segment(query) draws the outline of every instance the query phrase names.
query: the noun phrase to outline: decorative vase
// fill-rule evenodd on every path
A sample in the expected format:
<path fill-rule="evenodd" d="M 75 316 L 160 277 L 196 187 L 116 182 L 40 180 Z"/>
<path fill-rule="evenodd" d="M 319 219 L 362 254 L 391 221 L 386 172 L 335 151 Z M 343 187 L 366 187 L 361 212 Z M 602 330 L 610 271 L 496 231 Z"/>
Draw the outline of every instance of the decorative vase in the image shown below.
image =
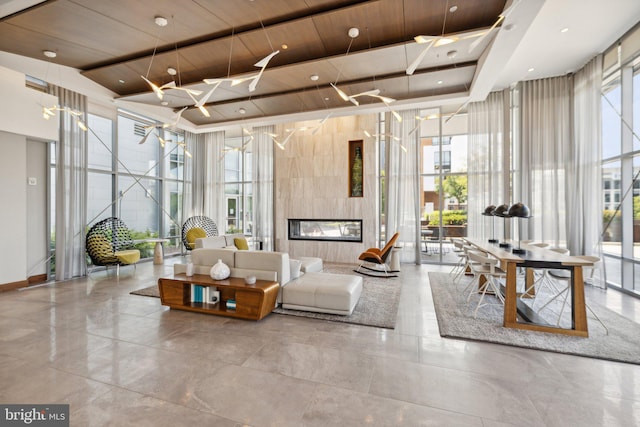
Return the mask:
<path fill-rule="evenodd" d="M 228 278 L 230 274 L 230 268 L 219 259 L 216 264 L 213 265 L 210 271 L 210 275 L 212 279 L 217 280 L 222 280 Z"/>
<path fill-rule="evenodd" d="M 186 276 L 188 276 L 189 277 L 194 275 L 194 264 L 190 262 L 189 262 L 186 267 Z"/>
<path fill-rule="evenodd" d="M 362 175 L 363 169 L 362 160 L 362 156 L 360 147 L 355 147 L 355 153 L 352 168 L 352 182 L 351 197 L 362 197 L 363 193 L 362 188 Z"/>

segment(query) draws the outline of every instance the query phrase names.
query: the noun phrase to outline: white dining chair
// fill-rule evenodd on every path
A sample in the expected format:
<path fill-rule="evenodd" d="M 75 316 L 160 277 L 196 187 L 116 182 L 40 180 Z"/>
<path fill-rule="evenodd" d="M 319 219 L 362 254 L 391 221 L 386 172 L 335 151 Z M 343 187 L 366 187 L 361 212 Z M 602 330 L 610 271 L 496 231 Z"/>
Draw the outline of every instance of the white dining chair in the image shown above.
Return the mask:
<path fill-rule="evenodd" d="M 541 311 L 558 298 L 564 296 L 560 312 L 558 315 L 557 324 L 559 326 L 562 315 L 567 304 L 568 297 L 570 293 L 570 285 L 571 275 L 565 270 L 555 270 L 551 269 L 549 272 L 549 278 L 562 286 L 562 288 L 555 287 L 557 291 L 538 311 Z M 585 276 L 584 271 L 588 272 L 588 277 L 583 281 L 587 282 L 593 279 L 597 267 L 602 260 L 596 256 L 592 256 L 580 255 L 582 256 L 575 256 L 590 262 L 594 265 L 583 267 L 583 276 Z M 608 329 L 604 323 L 585 300 L 585 306 L 603 327 L 608 336 Z"/>
<path fill-rule="evenodd" d="M 499 279 L 506 279 L 506 271 L 502 270 L 498 265 L 499 260 L 475 251 L 469 251 L 468 255 L 470 262 L 470 268 L 474 277 L 466 289 L 470 289 L 467 298 L 467 304 L 469 304 L 473 294 L 479 292 L 481 295 L 474 311 L 474 318 L 477 317 L 478 310 L 482 307 L 488 305 L 497 303 L 483 302 L 488 292 L 491 292 L 498 300 L 500 304 L 504 305 L 504 298 L 500 289 Z M 480 278 L 485 277 L 485 282 L 480 285 Z"/>

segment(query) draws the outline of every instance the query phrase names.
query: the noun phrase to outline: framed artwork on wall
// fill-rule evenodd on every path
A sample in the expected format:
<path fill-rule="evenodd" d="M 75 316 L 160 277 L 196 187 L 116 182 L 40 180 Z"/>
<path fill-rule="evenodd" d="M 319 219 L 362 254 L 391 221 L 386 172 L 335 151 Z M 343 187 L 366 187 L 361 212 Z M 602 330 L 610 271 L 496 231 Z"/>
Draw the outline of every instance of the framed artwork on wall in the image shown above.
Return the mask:
<path fill-rule="evenodd" d="M 348 191 L 349 197 L 363 197 L 363 140 L 354 140 L 349 142 L 349 154 L 348 163 L 349 167 L 348 172 L 349 180 L 348 178 L 349 186 Z"/>

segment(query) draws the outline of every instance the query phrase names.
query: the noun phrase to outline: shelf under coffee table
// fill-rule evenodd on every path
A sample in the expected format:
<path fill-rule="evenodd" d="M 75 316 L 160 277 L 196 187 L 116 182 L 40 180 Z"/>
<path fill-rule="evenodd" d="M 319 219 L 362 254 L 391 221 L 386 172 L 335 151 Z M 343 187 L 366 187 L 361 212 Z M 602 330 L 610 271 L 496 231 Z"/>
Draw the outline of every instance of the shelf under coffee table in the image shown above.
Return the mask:
<path fill-rule="evenodd" d="M 243 278 L 230 278 L 217 281 L 206 275 L 194 275 L 189 277 L 184 274 L 175 274 L 171 276 L 158 279 L 158 284 L 162 305 L 175 309 L 253 320 L 260 320 L 269 314 L 275 307 L 279 286 L 276 281 L 256 280 L 255 284 L 250 285 L 246 284 Z M 196 285 L 215 287 L 220 293 L 220 302 L 214 304 L 203 302 L 191 302 L 191 284 Z M 227 309 L 226 300 L 235 299 L 236 303 L 236 309 Z"/>

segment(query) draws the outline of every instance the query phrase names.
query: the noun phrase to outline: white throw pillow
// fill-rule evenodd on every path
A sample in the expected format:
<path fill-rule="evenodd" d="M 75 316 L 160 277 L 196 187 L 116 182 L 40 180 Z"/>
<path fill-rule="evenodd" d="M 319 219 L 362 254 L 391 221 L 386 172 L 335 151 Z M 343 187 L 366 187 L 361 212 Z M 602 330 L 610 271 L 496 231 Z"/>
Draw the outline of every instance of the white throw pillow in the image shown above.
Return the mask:
<path fill-rule="evenodd" d="M 290 259 L 290 280 L 293 280 L 298 278 L 301 274 L 301 268 L 302 262 L 299 260 L 294 259 Z"/>

